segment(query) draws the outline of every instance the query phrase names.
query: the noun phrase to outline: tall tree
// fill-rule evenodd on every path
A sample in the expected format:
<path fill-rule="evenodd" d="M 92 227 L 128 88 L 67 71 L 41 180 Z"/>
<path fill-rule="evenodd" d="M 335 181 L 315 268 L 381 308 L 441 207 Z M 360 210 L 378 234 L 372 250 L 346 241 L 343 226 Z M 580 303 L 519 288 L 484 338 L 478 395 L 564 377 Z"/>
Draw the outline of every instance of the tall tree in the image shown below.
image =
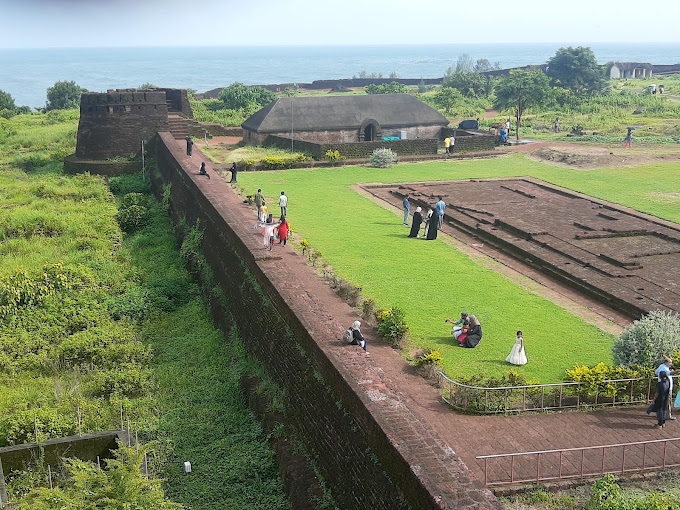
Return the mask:
<path fill-rule="evenodd" d="M 519 141 L 519 132 L 522 117 L 528 108 L 540 106 L 548 102 L 551 96 L 550 80 L 542 71 L 512 70 L 509 75 L 501 78 L 495 88 L 496 97 L 494 107 L 500 110 L 514 110 L 516 125 L 516 137 Z"/>
<path fill-rule="evenodd" d="M 462 95 L 457 89 L 449 87 L 442 87 L 434 96 L 433 100 L 435 105 L 439 108 L 444 109 L 446 114 L 450 113 L 452 107 L 454 107 L 456 103 L 462 100 Z"/>
<path fill-rule="evenodd" d="M 226 108 L 236 110 L 240 109 L 255 110 L 263 107 L 276 99 L 276 94 L 261 86 L 247 86 L 236 81 L 221 91 L 219 98 L 225 105 Z"/>
<path fill-rule="evenodd" d="M 0 89 L 0 110 L 7 110 L 14 111 L 16 107 L 13 97 L 8 93 Z"/>
<path fill-rule="evenodd" d="M 547 73 L 550 77 L 554 86 L 566 88 L 578 95 L 591 95 L 608 93 L 609 89 L 605 76 L 604 68 L 599 65 L 591 48 L 579 46 L 575 48 L 569 47 L 557 49 L 556 55 L 549 59 Z"/>
<path fill-rule="evenodd" d="M 47 89 L 47 99 L 46 110 L 65 109 L 70 109 L 77 108 L 80 104 L 81 93 L 87 91 L 76 84 L 75 81 L 58 81 L 51 87 Z"/>

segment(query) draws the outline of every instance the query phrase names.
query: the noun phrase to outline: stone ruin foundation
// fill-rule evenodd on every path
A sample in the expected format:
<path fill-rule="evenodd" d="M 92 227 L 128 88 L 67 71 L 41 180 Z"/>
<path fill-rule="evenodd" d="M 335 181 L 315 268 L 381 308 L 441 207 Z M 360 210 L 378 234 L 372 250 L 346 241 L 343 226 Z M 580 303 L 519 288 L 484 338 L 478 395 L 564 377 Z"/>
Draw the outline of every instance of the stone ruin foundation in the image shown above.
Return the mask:
<path fill-rule="evenodd" d="M 412 210 L 420 205 L 426 212 L 441 196 L 447 204 L 444 229 L 451 228 L 464 232 L 488 243 L 556 280 L 635 320 L 653 310 L 680 311 L 680 227 L 673 223 L 532 179 L 516 178 L 510 179 L 420 183 L 363 187 L 371 193 L 400 208 L 403 197 L 409 194 Z"/>

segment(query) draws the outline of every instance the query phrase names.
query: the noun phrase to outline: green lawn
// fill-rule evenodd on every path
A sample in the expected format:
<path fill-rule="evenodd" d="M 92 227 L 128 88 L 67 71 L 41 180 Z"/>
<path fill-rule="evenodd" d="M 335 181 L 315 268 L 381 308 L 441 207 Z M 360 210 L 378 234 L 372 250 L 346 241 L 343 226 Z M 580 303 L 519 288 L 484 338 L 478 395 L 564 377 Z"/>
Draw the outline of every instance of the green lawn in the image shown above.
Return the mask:
<path fill-rule="evenodd" d="M 531 176 L 593 196 L 629 206 L 680 223 L 679 164 L 583 171 L 551 166 L 531 161 L 520 154 L 495 159 L 405 164 L 387 170 L 360 167 L 239 173 L 239 182 L 247 193 L 254 193 L 260 186 L 271 205 L 282 189 L 289 197 L 288 215 L 292 228 L 311 243 L 337 275 L 360 286 L 365 297 L 373 298 L 383 309 L 395 306 L 404 310 L 411 332 L 410 345 L 439 349 L 445 360 L 445 372 L 453 377 L 484 372 L 497 376 L 511 367 L 503 360 L 512 347 L 516 329 L 523 329 L 529 363 L 518 369 L 528 380 L 553 383 L 563 378 L 565 369 L 577 363 L 591 365 L 601 361 L 611 362 L 610 347 L 613 337 L 586 323 L 552 303 L 523 289 L 503 276 L 481 266 L 462 253 L 440 240 L 432 244 L 407 238 L 407 229 L 401 223 L 399 215 L 385 209 L 351 189 L 356 183 L 385 183 L 518 176 Z M 484 338 L 478 349 L 459 349 L 450 335 L 450 326 L 444 323 L 445 317 L 456 317 L 462 310 L 477 314 L 483 324 Z"/>

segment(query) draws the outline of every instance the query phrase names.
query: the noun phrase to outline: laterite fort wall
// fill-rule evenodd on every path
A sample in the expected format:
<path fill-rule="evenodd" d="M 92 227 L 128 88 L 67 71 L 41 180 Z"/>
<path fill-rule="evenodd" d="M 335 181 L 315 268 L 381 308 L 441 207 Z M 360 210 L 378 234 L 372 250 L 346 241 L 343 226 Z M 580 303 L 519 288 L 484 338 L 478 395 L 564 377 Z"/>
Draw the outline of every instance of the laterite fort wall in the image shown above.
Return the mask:
<path fill-rule="evenodd" d="M 114 91 L 107 93 L 85 93 L 81 94 L 80 116 L 75 157 L 85 160 L 104 160 L 114 158 L 124 158 L 141 153 L 141 141 L 147 142 L 153 138 L 158 131 L 166 131 L 168 127 L 168 110 L 165 91 L 145 90 L 141 91 Z"/>
<path fill-rule="evenodd" d="M 161 133 L 157 149 L 158 171 L 153 177 L 154 190 L 159 195 L 169 190 L 170 210 L 175 222 L 191 226 L 198 224 L 203 233 L 202 251 L 214 274 L 214 280 L 224 297 L 224 305 L 214 298 L 211 303 L 214 321 L 226 334 L 235 326 L 249 356 L 258 360 L 285 394 L 287 425 L 305 444 L 339 507 L 349 509 L 502 509 L 493 495 L 478 482 L 471 480 L 469 471 L 448 444 L 402 400 L 376 364 L 358 349 L 341 344 L 342 327 L 356 318 L 356 313 L 344 303 L 318 278 L 299 278 L 314 272 L 300 255 L 265 251 L 262 247 L 261 237 L 253 234 L 254 215 L 222 179 L 208 180 L 182 168 L 182 146 L 168 133 Z M 422 379 L 423 391 L 435 391 Z"/>

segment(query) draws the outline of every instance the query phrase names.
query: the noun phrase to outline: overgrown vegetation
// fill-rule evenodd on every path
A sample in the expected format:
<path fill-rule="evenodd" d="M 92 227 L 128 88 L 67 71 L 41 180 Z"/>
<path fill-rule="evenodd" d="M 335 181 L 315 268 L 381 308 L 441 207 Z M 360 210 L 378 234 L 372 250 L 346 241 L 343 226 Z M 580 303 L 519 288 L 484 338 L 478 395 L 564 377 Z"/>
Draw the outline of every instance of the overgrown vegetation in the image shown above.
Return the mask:
<path fill-rule="evenodd" d="M 288 508 L 275 463 L 260 427 L 245 406 L 238 387 L 239 374 L 257 369 L 244 359 L 237 335 L 226 344 L 222 335 L 214 329 L 198 286 L 191 280 L 177 249 L 172 225 L 163 207 L 148 194 L 149 186 L 139 175 L 110 179 L 110 192 L 102 178 L 87 175 L 63 176 L 57 154 L 72 153 L 75 137 L 63 137 L 62 133 L 74 133 L 77 116 L 68 111 L 11 118 L 0 140 L 0 198 L 4 213 L 0 219 L 0 393 L 0 445 L 120 428 L 121 414 L 143 441 L 152 440 L 149 462 L 151 476 L 175 480 L 164 486 L 170 498 L 194 508 Z M 90 495 L 80 490 L 85 483 L 102 502 L 109 496 L 124 505 L 126 496 L 150 503 L 139 508 L 163 508 L 158 491 L 159 483 L 127 478 L 138 459 L 133 459 L 120 470 L 105 473 L 90 465 L 70 462 L 52 491 L 43 475 L 29 473 L 15 477 L 7 486 L 14 503 L 30 491 L 21 508 L 55 508 L 91 508 Z M 180 481 L 182 460 L 194 461 L 198 476 Z M 19 155 L 34 162 L 30 165 L 16 165 Z"/>

